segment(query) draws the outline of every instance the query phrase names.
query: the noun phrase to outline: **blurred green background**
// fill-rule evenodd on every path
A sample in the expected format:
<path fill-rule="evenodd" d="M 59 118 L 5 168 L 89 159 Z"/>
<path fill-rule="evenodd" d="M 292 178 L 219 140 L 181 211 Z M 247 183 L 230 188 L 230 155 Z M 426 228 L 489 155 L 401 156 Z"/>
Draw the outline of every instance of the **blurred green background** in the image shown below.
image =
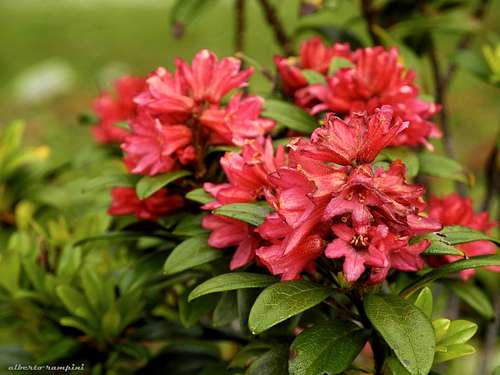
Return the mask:
<path fill-rule="evenodd" d="M 3 0 L 0 4 L 0 43 L 2 50 L 0 57 L 0 123 L 4 125 L 13 119 L 22 118 L 27 121 L 30 142 L 49 144 L 54 153 L 61 157 L 90 141 L 88 130 L 76 123 L 77 115 L 88 109 L 92 99 L 116 77 L 124 73 L 145 74 L 160 65 L 171 67 L 176 56 L 190 59 L 197 50 L 208 47 L 221 56 L 233 53 L 233 0 L 221 0 L 209 5 L 188 28 L 183 39 L 174 39 L 169 24 L 169 15 L 173 0 Z M 452 84 L 449 100 L 452 129 L 455 135 L 460 160 L 480 176 L 483 165 L 499 125 L 499 91 L 460 69 Z M 292 31 L 301 23 L 316 23 L 327 22 L 337 25 L 347 25 L 367 40 L 363 24 L 359 18 L 358 1 L 338 1 L 338 8 L 328 14 L 298 19 L 298 0 L 274 1 L 288 30 Z M 256 1 L 250 0 L 248 4 L 248 30 L 245 36 L 246 54 L 256 59 L 265 66 L 272 68 L 272 56 L 279 52 Z M 481 35 L 497 30 L 500 23 L 500 0 L 491 2 Z M 445 36 L 439 42 L 439 57 L 443 60 L 449 57 L 450 48 L 454 48 L 455 36 Z M 424 93 L 432 94 L 427 62 L 423 60 L 420 79 Z M 267 90 L 266 81 L 256 73 L 252 83 L 257 91 Z"/>

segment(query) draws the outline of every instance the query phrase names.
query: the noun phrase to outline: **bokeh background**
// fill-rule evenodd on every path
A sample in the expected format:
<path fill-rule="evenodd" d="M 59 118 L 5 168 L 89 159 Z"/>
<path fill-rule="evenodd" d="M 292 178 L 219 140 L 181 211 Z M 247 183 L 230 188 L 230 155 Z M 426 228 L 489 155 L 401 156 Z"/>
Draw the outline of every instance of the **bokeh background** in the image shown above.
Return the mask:
<path fill-rule="evenodd" d="M 89 111 L 93 99 L 102 90 L 109 89 L 114 79 L 124 74 L 144 75 L 159 66 L 173 67 L 175 57 L 179 56 L 189 60 L 200 48 L 209 48 L 220 56 L 233 54 L 234 50 L 233 0 L 207 1 L 208 5 L 186 29 L 183 38 L 177 40 L 171 31 L 170 14 L 174 1 L 170 0 L 0 0 L 0 128 L 17 119 L 24 119 L 27 125 L 26 142 L 31 145 L 45 145 L 50 148 L 51 158 L 61 163 L 79 153 L 96 151 L 88 126 L 79 124 L 79 115 Z M 484 193 L 483 173 L 485 161 L 496 140 L 500 125 L 500 97 L 498 89 L 483 82 L 467 71 L 459 68 L 449 91 L 450 126 L 455 139 L 458 159 L 476 175 L 477 180 L 471 191 L 473 196 L 480 200 Z M 289 34 L 301 26 L 327 23 L 350 28 L 368 44 L 365 26 L 360 17 L 357 1 L 339 1 L 334 10 L 325 14 L 300 18 L 297 11 L 299 0 L 274 0 Z M 245 35 L 245 54 L 272 70 L 272 56 L 280 52 L 256 2 L 248 0 L 247 31 Z M 500 17 L 500 0 L 493 0 L 480 30 L 482 37 L 499 31 Z M 416 66 L 406 61 L 408 66 L 418 71 L 422 93 L 433 96 L 433 90 L 429 62 L 423 59 Z M 438 55 L 440 62 L 448 61 L 459 37 L 444 33 L 438 37 Z M 268 93 L 271 85 L 257 72 L 252 79 L 253 91 Z M 456 370 L 472 374 L 477 363 L 466 360 L 457 362 Z M 446 192 L 453 188 L 452 183 L 433 180 L 433 191 Z M 471 49 L 479 49 L 484 38 L 472 44 Z M 65 196 L 53 196 L 54 200 L 64 200 Z M 0 333 L 0 341 L 11 340 Z"/>

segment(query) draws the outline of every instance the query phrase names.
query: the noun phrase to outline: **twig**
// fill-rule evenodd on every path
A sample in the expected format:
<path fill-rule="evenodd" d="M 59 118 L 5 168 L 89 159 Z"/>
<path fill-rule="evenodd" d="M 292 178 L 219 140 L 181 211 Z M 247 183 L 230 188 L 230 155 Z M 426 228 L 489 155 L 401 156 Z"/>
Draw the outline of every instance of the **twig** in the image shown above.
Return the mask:
<path fill-rule="evenodd" d="M 485 173 L 486 181 L 486 192 L 484 200 L 481 208 L 484 211 L 489 211 L 493 202 L 493 199 L 496 194 L 500 195 L 500 178 L 498 168 L 498 159 L 499 149 L 496 140 L 495 144 L 492 149 L 486 163 Z"/>
<path fill-rule="evenodd" d="M 245 0 L 235 0 L 235 41 L 234 39 L 235 52 L 244 52 L 244 33 L 246 25 L 245 24 Z"/>
<path fill-rule="evenodd" d="M 271 27 L 274 33 L 275 38 L 278 43 L 281 47 L 285 55 L 289 56 L 294 55 L 293 47 L 291 41 L 286 32 L 277 14 L 276 10 L 271 3 L 267 0 L 258 0 L 261 6 L 265 16 L 268 23 Z"/>
<path fill-rule="evenodd" d="M 376 20 L 376 11 L 373 6 L 372 0 L 362 0 L 361 4 L 361 8 L 362 14 L 367 24 L 367 30 L 374 45 L 381 45 L 382 43 L 378 35 L 375 31 L 376 23 L 375 18 Z"/>

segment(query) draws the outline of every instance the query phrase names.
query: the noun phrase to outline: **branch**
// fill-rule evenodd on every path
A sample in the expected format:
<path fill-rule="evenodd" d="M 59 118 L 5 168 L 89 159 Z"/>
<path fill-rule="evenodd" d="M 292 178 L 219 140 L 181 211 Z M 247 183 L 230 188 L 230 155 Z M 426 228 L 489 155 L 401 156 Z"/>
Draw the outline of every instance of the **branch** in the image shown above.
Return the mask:
<path fill-rule="evenodd" d="M 235 0 L 235 41 L 234 39 L 235 52 L 244 52 L 244 42 L 245 20 L 245 0 Z"/>
<path fill-rule="evenodd" d="M 484 200 L 482 206 L 482 211 L 489 211 L 494 198 L 496 194 L 500 194 L 500 178 L 497 165 L 499 160 L 499 151 L 498 144 L 497 140 L 488 157 L 486 164 L 485 176 L 486 178 L 486 192 Z"/>
<path fill-rule="evenodd" d="M 276 10 L 271 3 L 267 0 L 258 0 L 261 6 L 267 21 L 273 30 L 275 39 L 281 47 L 286 56 L 290 56 L 295 54 L 292 45 L 291 41 L 288 36 L 277 14 Z"/>
<path fill-rule="evenodd" d="M 381 45 L 382 43 L 378 35 L 375 31 L 376 23 L 376 11 L 373 7 L 372 0 L 362 0 L 361 5 L 361 9 L 363 17 L 367 24 L 367 30 L 374 45 Z"/>

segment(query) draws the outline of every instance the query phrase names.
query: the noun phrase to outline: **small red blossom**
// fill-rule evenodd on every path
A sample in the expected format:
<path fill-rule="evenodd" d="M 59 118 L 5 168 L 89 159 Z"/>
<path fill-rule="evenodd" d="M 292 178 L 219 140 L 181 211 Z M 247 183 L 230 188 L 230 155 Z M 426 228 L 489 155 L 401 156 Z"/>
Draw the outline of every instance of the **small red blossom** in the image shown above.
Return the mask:
<path fill-rule="evenodd" d="M 225 204 L 254 202 L 263 196 L 266 186 L 268 186 L 267 175 L 285 163 L 285 154 L 283 146 L 279 146 L 275 155 L 270 137 L 266 140 L 251 141 L 244 145 L 240 153 L 232 152 L 227 152 L 221 160 L 221 165 L 228 179 L 228 183 L 218 184 L 206 183 L 203 188 L 217 199 L 203 206 L 202 209 L 213 209 Z M 204 218 L 202 226 L 212 231 L 209 238 L 209 244 L 214 247 L 223 249 L 232 246 L 238 246 L 231 263 L 231 269 L 242 267 L 254 259 L 255 251 L 260 244 L 260 238 L 254 230 L 254 227 L 241 221 L 211 214 Z"/>
<path fill-rule="evenodd" d="M 204 150 L 209 145 L 243 145 L 248 140 L 262 137 L 274 127 L 274 121 L 260 117 L 264 100 L 255 96 L 243 98 L 241 94 L 234 95 L 226 106 L 221 103 L 222 98 L 231 91 L 246 85 L 253 68 L 240 71 L 241 62 L 234 58 L 224 58 L 219 61 L 215 55 L 207 50 L 201 50 L 193 60 L 191 66 L 179 58 L 176 63 L 176 69 L 173 74 L 164 68 L 159 68 L 147 77 L 144 89 L 134 100 L 137 105 L 140 115 L 134 119 L 130 137 L 127 136 L 122 147 L 126 154 L 125 161 L 131 173 L 153 175 L 174 170 L 180 165 L 193 164 L 201 176 L 204 172 L 201 167 Z"/>
<path fill-rule="evenodd" d="M 152 221 L 156 220 L 160 217 L 165 216 L 175 211 L 183 206 L 183 198 L 177 194 L 170 195 L 167 189 L 161 189 L 147 198 L 142 200 L 138 198 L 134 187 L 116 187 L 111 190 L 112 202 L 108 212 L 111 216 L 135 215 L 138 220 L 148 220 Z"/>
<path fill-rule="evenodd" d="M 298 58 L 287 58 L 280 56 L 275 56 L 274 61 L 276 65 L 282 81 L 283 90 L 287 95 L 292 96 L 299 89 L 304 87 L 308 84 L 301 70 L 313 70 L 324 75 L 327 74 L 331 62 L 334 57 L 350 58 L 350 48 L 348 44 L 344 44 L 336 43 L 329 47 L 325 45 L 319 37 L 313 37 L 304 42 L 301 46 L 300 50 L 300 54 Z"/>
<path fill-rule="evenodd" d="M 143 90 L 145 82 L 143 78 L 131 76 L 124 76 L 117 80 L 115 83 L 116 99 L 110 93 L 103 93 L 94 101 L 93 108 L 99 119 L 98 123 L 92 128 L 93 133 L 97 142 L 102 144 L 119 143 L 123 141 L 128 133 L 125 129 L 115 126 L 117 122 L 127 121 L 134 117 L 137 113 L 136 105 L 132 99 Z"/>
<path fill-rule="evenodd" d="M 457 225 L 464 226 L 487 233 L 493 228 L 497 226 L 497 222 L 490 220 L 488 212 L 475 213 L 473 207 L 471 198 L 463 197 L 456 193 L 454 193 L 440 198 L 433 196 L 429 202 L 429 216 L 441 222 L 444 226 Z M 457 246 L 466 256 L 471 257 L 496 253 L 496 246 L 492 243 L 488 241 L 476 241 L 457 245 Z M 441 257 L 434 257 L 430 259 L 431 264 L 436 266 L 462 259 L 458 256 L 446 255 Z M 474 269 L 469 269 L 460 271 L 460 275 L 463 280 L 467 280 L 476 274 Z M 500 272 L 500 267 L 488 267 L 486 268 L 493 271 Z"/>
<path fill-rule="evenodd" d="M 187 164 L 195 159 L 195 152 L 191 143 L 192 137 L 192 133 L 191 129 L 184 125 L 177 124 L 173 125 L 163 123 L 147 114 L 143 114 L 132 121 L 130 125 L 132 132 L 126 137 L 122 147 L 125 154 L 125 163 L 129 171 L 133 173 L 153 176 L 154 175 L 171 171 L 177 168 L 178 164 Z"/>
<path fill-rule="evenodd" d="M 275 124 L 273 120 L 259 117 L 261 112 L 264 101 L 261 97 L 253 96 L 242 98 L 242 94 L 237 94 L 232 97 L 226 108 L 212 107 L 204 111 L 200 118 L 202 124 L 212 131 L 210 135 L 209 143 L 214 144 L 228 144 L 243 145 L 247 139 L 255 139 L 263 136 L 271 130 Z"/>
<path fill-rule="evenodd" d="M 369 116 L 365 113 L 354 113 L 347 122 L 331 114 L 327 114 L 325 125 L 315 130 L 311 136 L 311 141 L 300 146 L 302 153 L 311 158 L 343 165 L 371 163 L 381 150 L 393 142 L 397 135 L 408 127 L 408 123 L 394 117 L 392 106 L 384 106 L 375 110 L 373 115 Z"/>
<path fill-rule="evenodd" d="M 415 82 L 415 73 L 404 68 L 398 61 L 398 53 L 396 49 L 385 50 L 381 47 L 357 49 L 352 55 L 353 67 L 340 68 L 333 76 L 327 77 L 327 85 L 316 84 L 305 87 L 296 93 L 296 99 L 297 103 L 314 114 L 324 111 L 332 111 L 345 117 L 349 117 L 356 113 L 365 111 L 372 114 L 376 109 L 384 105 L 391 105 L 396 116 L 408 122 L 408 128 L 392 140 L 391 145 L 405 145 L 414 146 L 421 144 L 432 147 L 426 139 L 433 137 L 440 137 L 441 133 L 436 126 L 428 119 L 439 110 L 439 106 L 433 103 L 428 103 L 418 98 L 419 90 Z"/>

